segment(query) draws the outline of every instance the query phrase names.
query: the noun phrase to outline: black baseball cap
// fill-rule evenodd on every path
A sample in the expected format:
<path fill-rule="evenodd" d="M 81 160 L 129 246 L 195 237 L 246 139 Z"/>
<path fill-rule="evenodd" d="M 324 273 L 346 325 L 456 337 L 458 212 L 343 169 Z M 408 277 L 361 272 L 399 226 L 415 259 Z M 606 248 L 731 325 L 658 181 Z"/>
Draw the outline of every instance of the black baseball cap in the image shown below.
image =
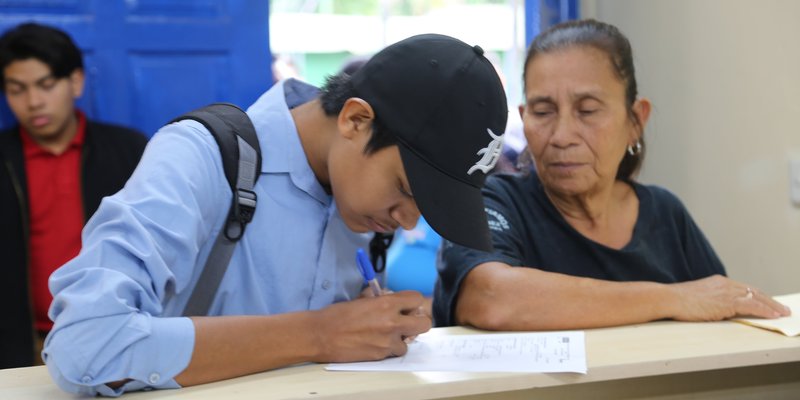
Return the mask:
<path fill-rule="evenodd" d="M 496 71 L 479 46 L 472 46 L 452 37 L 436 34 L 424 34 L 411 37 L 391 45 L 377 53 L 350 78 L 356 94 L 372 106 L 378 118 L 398 140 L 401 157 L 416 204 L 431 227 L 445 239 L 475 249 L 491 251 L 492 247 L 481 191 L 487 174 L 500 156 L 508 111 L 505 93 Z"/>

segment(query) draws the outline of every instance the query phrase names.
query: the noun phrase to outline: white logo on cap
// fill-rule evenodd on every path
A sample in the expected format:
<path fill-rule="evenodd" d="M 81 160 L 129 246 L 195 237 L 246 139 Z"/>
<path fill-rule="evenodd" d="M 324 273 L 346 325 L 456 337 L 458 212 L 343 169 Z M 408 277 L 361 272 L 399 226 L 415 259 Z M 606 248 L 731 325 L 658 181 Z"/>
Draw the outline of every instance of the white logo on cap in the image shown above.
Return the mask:
<path fill-rule="evenodd" d="M 467 174 L 470 175 L 477 170 L 479 170 L 485 174 L 495 166 L 500 157 L 503 143 L 503 135 L 495 135 L 491 130 L 487 128 L 487 131 L 493 140 L 488 145 L 477 152 L 478 155 L 482 155 L 482 158 L 468 170 Z"/>

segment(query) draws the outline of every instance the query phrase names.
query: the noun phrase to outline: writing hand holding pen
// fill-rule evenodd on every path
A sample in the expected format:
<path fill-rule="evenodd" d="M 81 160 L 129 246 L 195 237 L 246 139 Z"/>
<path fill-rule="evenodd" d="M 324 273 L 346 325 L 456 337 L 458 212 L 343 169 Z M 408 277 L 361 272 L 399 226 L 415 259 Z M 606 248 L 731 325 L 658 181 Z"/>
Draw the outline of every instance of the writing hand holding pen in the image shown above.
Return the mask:
<path fill-rule="evenodd" d="M 373 296 L 377 297 L 381 295 L 383 292 L 377 280 L 373 266 L 363 249 L 359 248 L 356 252 L 356 261 L 360 272 L 365 282 L 371 289 Z M 407 344 L 412 342 L 417 335 L 412 336 L 404 337 L 403 341 Z M 414 315 L 420 315 L 427 316 L 420 307 Z"/>

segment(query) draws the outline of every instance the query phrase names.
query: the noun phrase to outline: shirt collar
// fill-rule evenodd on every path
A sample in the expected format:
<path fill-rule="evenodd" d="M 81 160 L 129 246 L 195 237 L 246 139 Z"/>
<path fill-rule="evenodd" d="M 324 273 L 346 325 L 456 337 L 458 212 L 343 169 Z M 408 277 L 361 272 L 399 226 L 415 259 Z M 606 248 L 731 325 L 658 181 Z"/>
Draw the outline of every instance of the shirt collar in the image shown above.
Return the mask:
<path fill-rule="evenodd" d="M 51 152 L 38 144 L 20 124 L 19 128 L 24 154 L 27 157 L 48 154 L 52 154 Z M 66 150 L 75 149 L 80 149 L 85 142 L 86 118 L 83 112 L 76 109 L 75 112 L 77 120 L 77 130 Z"/>
<path fill-rule="evenodd" d="M 290 109 L 313 99 L 318 95 L 318 89 L 314 86 L 292 79 L 277 83 L 248 108 L 247 112 L 253 122 L 260 143 L 262 156 L 262 173 L 288 173 L 294 185 L 327 206 L 331 203 L 331 197 L 317 180 L 310 166 L 300 140 L 296 125 L 290 113 Z"/>

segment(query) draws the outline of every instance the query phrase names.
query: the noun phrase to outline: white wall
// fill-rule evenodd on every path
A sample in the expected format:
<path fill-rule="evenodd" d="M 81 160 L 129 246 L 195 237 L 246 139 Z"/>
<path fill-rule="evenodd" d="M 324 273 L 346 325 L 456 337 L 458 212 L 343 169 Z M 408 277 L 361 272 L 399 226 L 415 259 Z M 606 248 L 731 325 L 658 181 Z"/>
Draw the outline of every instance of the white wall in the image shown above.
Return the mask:
<path fill-rule="evenodd" d="M 800 208 L 791 204 L 789 196 L 789 159 L 800 159 L 800 0 L 679 0 L 663 1 L 621 0 L 583 0 L 582 17 L 595 17 L 618 26 L 632 41 L 640 94 L 653 100 L 654 112 L 645 134 L 649 148 L 640 181 L 666 186 L 682 199 L 725 263 L 729 276 L 775 294 L 800 292 Z"/>

